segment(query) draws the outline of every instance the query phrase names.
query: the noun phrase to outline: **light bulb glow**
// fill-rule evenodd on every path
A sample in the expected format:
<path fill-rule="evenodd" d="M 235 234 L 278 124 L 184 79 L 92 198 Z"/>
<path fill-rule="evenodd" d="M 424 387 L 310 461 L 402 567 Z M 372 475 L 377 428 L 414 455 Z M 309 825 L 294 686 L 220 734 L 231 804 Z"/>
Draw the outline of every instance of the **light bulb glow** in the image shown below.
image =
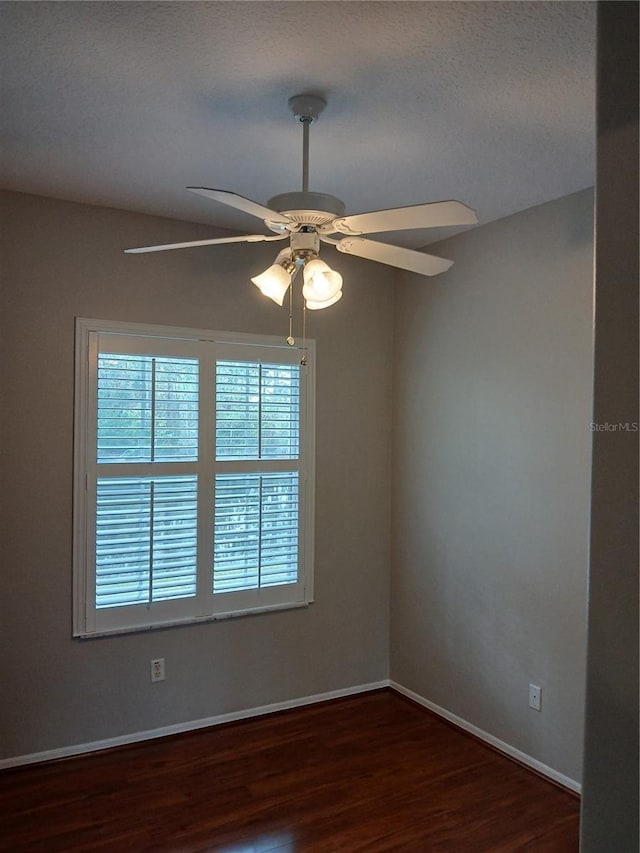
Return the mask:
<path fill-rule="evenodd" d="M 335 295 L 325 300 L 314 300 L 306 299 L 305 305 L 308 310 L 321 310 L 334 304 L 342 298 L 342 292 L 340 289 Z"/>
<path fill-rule="evenodd" d="M 305 266 L 303 275 L 304 279 L 303 294 L 308 301 L 319 302 L 325 302 L 333 298 L 342 289 L 342 278 L 340 274 L 330 269 L 329 265 L 318 259 L 310 260 Z"/>
<path fill-rule="evenodd" d="M 319 272 L 322 273 L 330 272 L 330 266 L 318 258 L 308 260 L 304 267 L 304 277 L 305 281 L 310 278 L 315 274 Z"/>
<path fill-rule="evenodd" d="M 277 304 L 281 306 L 283 303 L 285 295 L 291 283 L 291 274 L 277 262 L 259 275 L 251 278 L 251 280 L 265 296 L 271 299 Z"/>

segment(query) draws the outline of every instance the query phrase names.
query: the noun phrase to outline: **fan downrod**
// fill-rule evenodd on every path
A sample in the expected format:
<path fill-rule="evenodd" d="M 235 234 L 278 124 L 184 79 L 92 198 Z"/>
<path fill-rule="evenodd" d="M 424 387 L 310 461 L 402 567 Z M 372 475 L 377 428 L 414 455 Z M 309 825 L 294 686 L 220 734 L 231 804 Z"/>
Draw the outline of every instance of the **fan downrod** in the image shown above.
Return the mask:
<path fill-rule="evenodd" d="M 302 191 L 280 194 L 270 199 L 267 204 L 268 207 L 286 215 L 293 222 L 291 227 L 285 226 L 265 220 L 268 227 L 281 234 L 283 230 L 297 231 L 304 227 L 318 228 L 345 214 L 345 206 L 341 200 L 331 195 L 309 191 L 309 127 L 318 117 L 327 105 L 326 100 L 320 96 L 312 94 L 299 94 L 289 98 L 288 103 L 290 110 L 303 125 L 303 148 Z"/>

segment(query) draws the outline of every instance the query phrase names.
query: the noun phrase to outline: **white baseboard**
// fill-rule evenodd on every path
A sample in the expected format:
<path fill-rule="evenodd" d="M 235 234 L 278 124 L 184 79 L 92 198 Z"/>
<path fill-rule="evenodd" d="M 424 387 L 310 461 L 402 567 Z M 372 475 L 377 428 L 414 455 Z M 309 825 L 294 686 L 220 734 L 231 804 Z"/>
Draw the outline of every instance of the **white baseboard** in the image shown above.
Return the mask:
<path fill-rule="evenodd" d="M 388 680 L 375 682 L 313 695 L 196 720 L 114 737 L 92 742 L 73 745 L 4 759 L 0 759 L 0 770 L 73 756 L 130 744 L 232 722 L 312 704 L 372 691 L 390 686 Z"/>
<path fill-rule="evenodd" d="M 388 687 L 401 694 L 485 742 L 494 748 L 562 786 L 579 794 L 582 790 L 579 783 L 484 731 L 393 680 L 384 680 L 327 692 L 210 717 L 104 739 L 92 742 L 73 745 L 4 759 L 0 759 L 0 770 L 79 755 L 214 726 L 358 694 Z"/>
<path fill-rule="evenodd" d="M 531 768 L 537 772 L 564 787 L 579 794 L 581 793 L 581 787 L 579 783 L 484 731 L 472 724 L 430 701 L 409 689 L 391 680 L 388 685 L 394 690 L 478 738 L 509 757 Z"/>

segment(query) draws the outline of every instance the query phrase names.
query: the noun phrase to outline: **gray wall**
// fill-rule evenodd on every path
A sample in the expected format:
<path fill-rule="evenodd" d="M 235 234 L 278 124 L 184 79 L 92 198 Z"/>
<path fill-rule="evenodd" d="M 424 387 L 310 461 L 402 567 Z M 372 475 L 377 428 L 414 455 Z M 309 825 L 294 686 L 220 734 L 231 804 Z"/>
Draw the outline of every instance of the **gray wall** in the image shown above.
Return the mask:
<path fill-rule="evenodd" d="M 282 335 L 287 335 L 287 312 L 264 299 L 247 279 L 269 265 L 276 250 L 261 245 L 205 248 L 143 256 L 123 256 L 123 247 L 210 237 L 211 229 L 119 211 L 11 193 L 2 194 L 4 247 L 2 261 L 4 287 L 0 309 L 2 404 L 2 505 L 0 657 L 0 756 L 7 757 L 101 739 L 375 681 L 388 677 L 388 606 L 391 389 L 392 277 L 390 270 L 330 253 L 345 278 L 344 297 L 336 309 L 310 315 L 308 333 L 317 340 L 316 602 L 311 608 L 86 642 L 71 639 L 71 545 L 74 316 L 81 316 Z M 151 685 L 148 660 L 160 656 L 166 659 L 167 681 Z"/>
<path fill-rule="evenodd" d="M 592 368 L 593 194 L 589 189 L 485 226 L 429 248 L 456 262 L 446 276 L 429 281 L 407 274 L 396 290 L 395 310 L 392 581 L 391 592 L 391 677 L 400 684 L 574 780 L 580 781 L 583 717 Z M 528 683 L 543 687 L 542 713 L 528 709 Z"/>
<path fill-rule="evenodd" d="M 639 846 L 638 743 L 638 433 L 609 429 L 594 433 L 589 586 L 589 625 L 584 782 L 580 849 L 586 853 L 637 853 Z M 595 371 L 593 421 L 602 424 L 638 424 L 638 132 L 638 4 L 609 2 L 599 4 L 598 51 L 598 121 L 596 227 Z"/>
<path fill-rule="evenodd" d="M 8 757 L 121 735 L 387 678 L 390 647 L 393 679 L 571 778 L 580 779 L 584 658 L 584 615 L 590 444 L 592 236 L 592 194 L 587 191 L 485 226 L 436 248 L 457 261 L 445 278 L 428 280 L 403 274 L 395 292 L 395 352 L 392 343 L 393 271 L 335 254 L 333 264 L 345 274 L 345 295 L 338 308 L 310 316 L 310 334 L 318 341 L 316 603 L 309 609 L 99 640 L 71 640 L 71 555 L 73 324 L 75 315 L 286 335 L 286 313 L 263 299 L 247 278 L 270 263 L 274 247 L 240 245 L 126 258 L 123 246 L 209 236 L 202 226 L 17 194 L 3 194 L 4 234 L 1 336 L 3 508 L 1 631 L 3 695 L 11 699 L 0 704 L 1 756 Z M 395 458 L 393 489 L 395 538 L 391 596 L 393 634 L 388 635 L 392 447 Z M 166 657 L 168 681 L 150 685 L 149 658 Z M 541 715 L 526 708 L 530 680 L 544 687 Z M 391 441 L 391 356 L 395 357 L 395 442 Z"/>

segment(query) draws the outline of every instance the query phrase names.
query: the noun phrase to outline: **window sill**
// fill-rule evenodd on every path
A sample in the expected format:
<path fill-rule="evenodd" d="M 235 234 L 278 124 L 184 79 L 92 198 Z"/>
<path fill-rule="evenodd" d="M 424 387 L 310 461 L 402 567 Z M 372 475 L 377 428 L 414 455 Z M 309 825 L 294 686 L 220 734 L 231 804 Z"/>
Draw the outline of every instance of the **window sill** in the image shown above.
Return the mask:
<path fill-rule="evenodd" d="M 223 621 L 266 613 L 295 609 L 308 608 L 313 601 L 295 602 L 221 613 L 208 616 L 182 619 L 141 626 L 123 627 L 86 633 L 82 632 L 74 633 L 73 638 L 82 640 L 136 633 L 143 633 L 151 631 L 204 623 Z"/>

